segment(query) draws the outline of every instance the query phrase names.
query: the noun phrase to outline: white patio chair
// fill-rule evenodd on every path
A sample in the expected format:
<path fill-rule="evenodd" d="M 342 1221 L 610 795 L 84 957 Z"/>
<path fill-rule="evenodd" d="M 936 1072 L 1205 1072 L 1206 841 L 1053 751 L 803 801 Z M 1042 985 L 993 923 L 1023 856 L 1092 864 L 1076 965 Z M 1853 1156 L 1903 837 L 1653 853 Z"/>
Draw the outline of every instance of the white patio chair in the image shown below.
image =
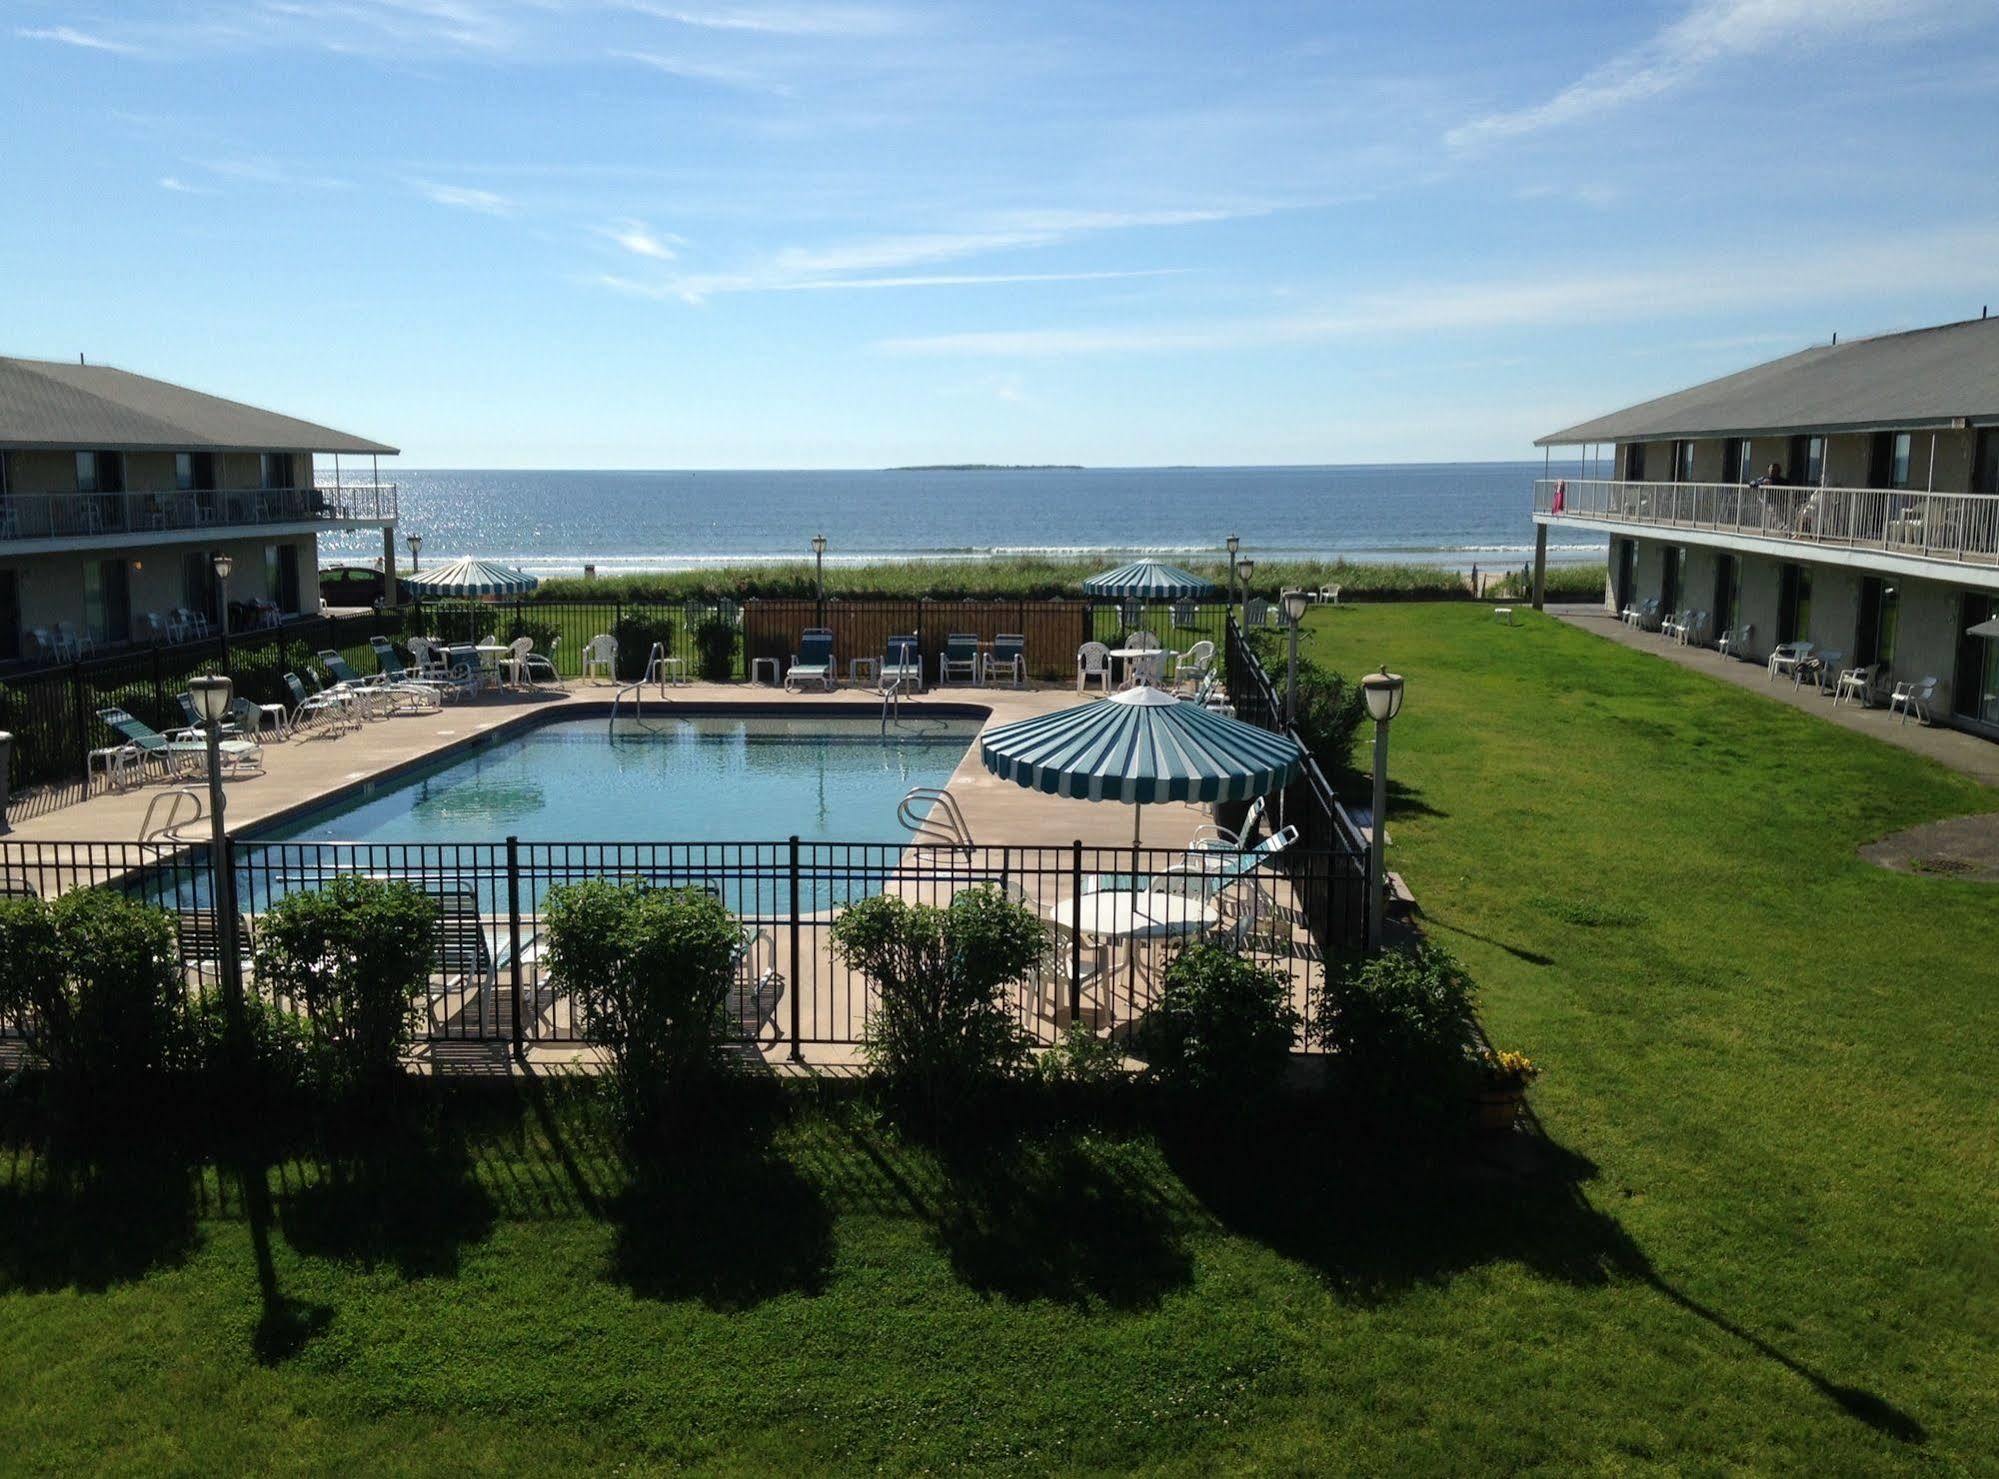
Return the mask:
<path fill-rule="evenodd" d="M 1769 682 L 1781 674 L 1792 674 L 1795 684 L 1798 667 L 1813 654 L 1814 646 L 1810 641 L 1797 641 L 1780 645 L 1772 651 L 1767 663 Z"/>
<path fill-rule="evenodd" d="M 615 681 L 618 644 L 614 636 L 606 633 L 600 633 L 593 637 L 582 649 L 582 677 L 587 680 L 595 674 Z"/>
<path fill-rule="evenodd" d="M 1723 633 L 1717 645 L 1718 652 L 1725 657 L 1730 656 L 1745 658 L 1753 636 L 1753 624 L 1745 623 Z"/>
<path fill-rule="evenodd" d="M 1128 632 L 1124 644 L 1127 649 L 1161 650 L 1164 644 L 1157 635 L 1148 630 L 1140 629 Z"/>
<path fill-rule="evenodd" d="M 533 651 L 533 638 L 524 635 L 514 640 L 510 645 L 509 655 L 502 661 L 514 684 L 530 686 L 544 679 L 551 683 L 559 683 L 559 676 L 550 656 Z"/>
<path fill-rule="evenodd" d="M 1084 692 L 1088 683 L 1093 680 L 1099 681 L 1104 694 L 1110 693 L 1112 681 L 1112 667 L 1108 648 L 1103 642 L 1089 641 L 1079 646 L 1076 662 L 1077 679 L 1076 686 L 1078 693 Z"/>
<path fill-rule="evenodd" d="M 1905 724 L 1912 713 L 1925 725 L 1933 722 L 1932 707 L 1939 681 L 1935 676 L 1927 676 L 1917 682 L 1904 681 L 1896 684 L 1888 705 L 1890 714 L 1901 712 L 1901 722 Z"/>
<path fill-rule="evenodd" d="M 1864 709 L 1869 706 L 1873 686 L 1878 670 L 1876 665 L 1869 664 L 1845 669 L 1839 673 L 1834 694 L 1835 707 L 1850 697 L 1858 701 Z"/>
<path fill-rule="evenodd" d="M 1208 675 L 1213 666 L 1216 655 L 1215 643 L 1205 639 L 1197 642 L 1175 660 L 1173 672 L 1173 683 L 1176 688 L 1183 683 L 1198 683 Z"/>
<path fill-rule="evenodd" d="M 1193 839 L 1188 846 L 1188 852 L 1207 851 L 1242 851 L 1265 814 L 1266 798 L 1259 796 L 1252 801 L 1239 828 L 1232 830 L 1213 822 L 1203 823 L 1197 828 Z"/>

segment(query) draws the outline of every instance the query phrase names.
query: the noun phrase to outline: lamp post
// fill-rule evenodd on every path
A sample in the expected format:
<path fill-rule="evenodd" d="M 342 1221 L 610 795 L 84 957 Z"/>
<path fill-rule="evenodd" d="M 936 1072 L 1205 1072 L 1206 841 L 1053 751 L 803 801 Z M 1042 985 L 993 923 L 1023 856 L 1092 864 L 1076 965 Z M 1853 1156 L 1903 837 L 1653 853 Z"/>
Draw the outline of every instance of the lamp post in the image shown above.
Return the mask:
<path fill-rule="evenodd" d="M 210 807 L 215 909 L 220 940 L 221 965 L 225 1007 L 233 1024 L 241 1003 L 241 969 L 234 873 L 227 843 L 220 749 L 221 730 L 231 705 L 233 685 L 229 677 L 209 675 L 191 678 L 189 687 L 205 731 Z"/>
<path fill-rule="evenodd" d="M 419 555 L 423 542 L 423 537 L 420 532 L 412 531 L 406 537 L 406 542 L 412 558 L 412 573 L 420 573 Z"/>
<path fill-rule="evenodd" d="M 1303 590 L 1291 590 L 1283 593 L 1281 600 L 1282 612 L 1289 631 L 1285 718 L 1287 725 L 1295 725 L 1297 713 L 1297 673 L 1299 633 L 1308 602 Z"/>
<path fill-rule="evenodd" d="M 1255 563 L 1252 559 L 1245 557 L 1235 562 L 1233 569 L 1241 588 L 1240 592 L 1243 605 L 1243 623 L 1246 627 L 1246 605 L 1250 595 L 1250 583 Z"/>
<path fill-rule="evenodd" d="M 1372 831 L 1368 862 L 1368 938 L 1371 949 L 1379 950 L 1382 945 L 1385 823 L 1388 737 L 1388 726 L 1400 711 L 1404 696 L 1404 680 L 1400 675 L 1387 672 L 1384 668 L 1361 679 L 1367 710 L 1375 722 Z"/>
<path fill-rule="evenodd" d="M 821 619 L 823 623 L 824 592 L 823 587 L 823 558 L 828 542 L 822 532 L 811 537 L 810 545 L 815 557 L 815 584 L 817 605 L 821 608 Z"/>
<path fill-rule="evenodd" d="M 227 552 L 217 552 L 212 559 L 212 567 L 218 579 L 218 623 L 222 665 L 226 671 L 229 665 L 228 635 L 229 631 L 229 604 L 227 594 L 227 581 L 233 570 L 233 559 Z"/>
<path fill-rule="evenodd" d="M 1228 553 L 1228 599 L 1230 608 L 1233 609 L 1235 602 L 1236 578 L 1236 563 L 1241 544 L 1238 534 L 1231 532 L 1224 543 Z"/>

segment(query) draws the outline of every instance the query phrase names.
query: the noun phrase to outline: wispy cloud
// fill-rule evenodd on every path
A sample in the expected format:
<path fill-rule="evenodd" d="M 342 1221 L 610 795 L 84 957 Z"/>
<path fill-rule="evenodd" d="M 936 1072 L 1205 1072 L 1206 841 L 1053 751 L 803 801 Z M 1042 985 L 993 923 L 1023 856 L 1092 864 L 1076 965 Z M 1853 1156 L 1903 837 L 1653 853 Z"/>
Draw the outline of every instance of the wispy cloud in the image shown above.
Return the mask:
<path fill-rule="evenodd" d="M 607 54 L 615 59 L 631 61 L 676 78 L 785 96 L 791 93 L 790 87 L 763 74 L 730 65 L 708 63 L 651 51 L 615 50 Z"/>
<path fill-rule="evenodd" d="M 765 6 L 743 5 L 709 6 L 664 4 L 649 0 L 626 0 L 626 8 L 686 26 L 705 30 L 791 36 L 873 36 L 903 29 L 903 17 L 892 10 L 865 6 Z"/>
<path fill-rule="evenodd" d="M 1088 282 L 1169 276 L 1187 271 L 1179 268 L 1034 273 L 942 274 L 827 278 L 778 281 L 759 281 L 743 277 L 686 275 L 649 281 L 613 274 L 600 274 L 595 280 L 604 287 L 658 301 L 681 301 L 696 305 L 714 296 L 736 292 L 826 292 L 945 287 L 967 287 Z"/>
<path fill-rule="evenodd" d="M 214 194 L 213 190 L 191 184 L 175 175 L 166 175 L 159 178 L 158 183 L 159 187 L 170 192 L 189 194 Z"/>
<path fill-rule="evenodd" d="M 1450 130 L 1445 138 L 1452 147 L 1461 149 L 1534 133 L 1668 93 L 1697 80 L 1719 62 L 1788 47 L 1817 44 L 1892 22 L 1904 23 L 1938 8 L 1934 0 L 1697 0 L 1685 14 L 1640 45 L 1609 60 L 1543 102 L 1524 108 L 1492 113 Z"/>
<path fill-rule="evenodd" d="M 185 161 L 218 177 L 250 183 L 289 189 L 300 188 L 344 190 L 353 188 L 353 181 L 342 178 L 302 170 L 265 158 L 212 158 Z"/>
<path fill-rule="evenodd" d="M 603 229 L 602 234 L 624 250 L 635 255 L 661 261 L 672 261 L 677 255 L 674 247 L 685 244 L 683 239 L 668 233 L 657 233 L 643 223 L 635 220 L 623 220 Z"/>
<path fill-rule="evenodd" d="M 1258 206 L 1250 211 L 1223 209 L 1075 210 L 1024 210 L 992 214 L 968 223 L 963 229 L 892 234 L 821 245 L 785 247 L 732 269 L 668 275 L 643 281 L 619 277 L 599 278 L 604 285 L 658 299 L 698 303 L 728 293 L 826 291 L 1069 282 L 1170 276 L 1186 269 L 1169 267 L 1099 270 L 1015 271 L 927 273 L 910 271 L 1007 251 L 1042 248 L 1088 234 L 1209 222 L 1263 210 Z"/>
<path fill-rule="evenodd" d="M 495 216 L 510 215 L 514 209 L 514 203 L 509 198 L 495 192 L 478 188 L 419 180 L 410 182 L 415 190 L 434 203 L 445 206 Z"/>
<path fill-rule="evenodd" d="M 66 25 L 37 28 L 17 28 L 15 34 L 22 39 L 46 41 L 86 49 L 118 54 L 134 55 L 139 53 L 140 47 L 76 29 Z"/>
<path fill-rule="evenodd" d="M 893 354 L 985 358 L 1025 358 L 1168 352 L 1223 352 L 1294 344 L 1366 339 L 1391 341 L 1429 334 L 1555 325 L 1611 319 L 1641 321 L 1731 310 L 1884 298 L 1899 294 L 1976 289 L 1999 246 L 1999 224 L 1884 239 L 1818 244 L 1808 257 L 1783 247 L 1760 257 L 1732 243 L 1725 261 L 1690 261 L 1619 274 L 1558 273 L 1530 279 L 1412 285 L 1295 313 L 1178 324 L 986 331 L 883 339 L 873 347 Z"/>

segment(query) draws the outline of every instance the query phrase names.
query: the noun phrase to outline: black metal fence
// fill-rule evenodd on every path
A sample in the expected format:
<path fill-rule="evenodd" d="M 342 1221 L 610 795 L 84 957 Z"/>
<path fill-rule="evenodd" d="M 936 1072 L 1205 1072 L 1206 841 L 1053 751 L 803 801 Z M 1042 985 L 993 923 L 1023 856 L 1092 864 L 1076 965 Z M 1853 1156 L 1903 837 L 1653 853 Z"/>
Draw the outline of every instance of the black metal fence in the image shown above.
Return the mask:
<path fill-rule="evenodd" d="M 568 1044 L 586 1040 L 585 1004 L 552 983 L 545 970 L 544 906 L 551 889 L 588 878 L 629 879 L 712 891 L 741 922 L 744 942 L 729 1012 L 742 1039 L 775 1053 L 860 1044 L 875 1005 L 871 986 L 840 961 L 831 935 L 843 907 L 877 893 L 940 906 L 968 887 L 996 886 L 1044 920 L 1049 947 L 1039 970 L 1015 992 L 1014 1011 L 1032 1040 L 1047 1046 L 1072 1019 L 1104 1027 L 1131 1022 L 1149 1007 L 1172 958 L 1195 939 L 1221 938 L 1290 976 L 1294 1005 L 1310 1017 L 1322 985 L 1323 940 L 1340 934 L 1357 894 L 1351 854 L 1293 848 L 1280 868 L 1246 869 L 1234 854 L 1086 845 L 945 847 L 791 840 L 779 842 L 600 844 L 508 841 L 454 844 L 231 843 L 246 981 L 255 987 L 259 927 L 277 899 L 348 873 L 409 880 L 438 903 L 437 962 L 424 991 L 425 1036 L 433 1043 Z M 168 911 L 176 922 L 185 983 L 192 992 L 219 987 L 226 936 L 213 910 L 215 877 L 207 845 L 0 843 L 0 891 L 53 897 L 83 886 L 111 888 Z"/>
<path fill-rule="evenodd" d="M 1302 736 L 1288 722 L 1268 674 L 1233 618 L 1228 620 L 1225 641 L 1225 673 L 1229 698 L 1241 720 L 1272 731 L 1287 734 L 1307 751 L 1308 762 L 1282 798 L 1282 820 L 1298 828 L 1301 850 L 1340 859 L 1340 867 L 1326 876 L 1324 898 L 1311 892 L 1322 885 L 1313 877 L 1300 884 L 1307 913 L 1328 923 L 1321 942 L 1331 948 L 1359 949 L 1367 943 L 1366 874 L 1368 842 L 1341 803 Z"/>

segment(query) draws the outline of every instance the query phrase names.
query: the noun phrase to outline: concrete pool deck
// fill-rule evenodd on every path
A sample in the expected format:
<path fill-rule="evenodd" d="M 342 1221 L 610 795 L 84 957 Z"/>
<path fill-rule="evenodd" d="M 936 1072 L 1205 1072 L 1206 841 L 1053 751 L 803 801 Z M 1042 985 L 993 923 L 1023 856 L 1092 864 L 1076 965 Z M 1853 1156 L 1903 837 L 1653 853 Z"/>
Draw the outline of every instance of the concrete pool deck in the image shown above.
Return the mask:
<path fill-rule="evenodd" d="M 406 769 L 551 718 L 590 717 L 606 711 L 617 689 L 609 683 L 571 682 L 526 693 L 496 692 L 425 715 L 403 715 L 367 723 L 352 733 L 265 743 L 265 772 L 224 781 L 228 824 L 233 836 L 329 802 L 359 787 L 388 780 Z M 947 784 L 979 842 L 1051 845 L 1080 840 L 1088 846 L 1129 846 L 1133 810 L 1123 804 L 1086 802 L 1032 792 L 987 774 L 973 742 Z M 648 688 L 644 712 L 655 719 L 682 710 L 739 709 L 791 715 L 817 712 L 878 720 L 881 700 L 872 690 L 846 688 L 832 693 L 789 693 L 762 685 L 693 683 L 669 687 L 663 702 Z M 6 840 L 20 842 L 136 842 L 152 800 L 172 787 L 157 781 L 122 792 L 98 791 L 89 798 L 16 823 Z M 1015 689 L 955 687 L 901 700 L 910 718 L 970 707 L 989 711 L 984 727 L 1046 713 L 1084 701 L 1066 684 Z M 1144 844 L 1183 847 L 1208 814 L 1207 807 L 1179 804 L 1144 808 Z M 188 833 L 206 837 L 206 818 Z"/>

